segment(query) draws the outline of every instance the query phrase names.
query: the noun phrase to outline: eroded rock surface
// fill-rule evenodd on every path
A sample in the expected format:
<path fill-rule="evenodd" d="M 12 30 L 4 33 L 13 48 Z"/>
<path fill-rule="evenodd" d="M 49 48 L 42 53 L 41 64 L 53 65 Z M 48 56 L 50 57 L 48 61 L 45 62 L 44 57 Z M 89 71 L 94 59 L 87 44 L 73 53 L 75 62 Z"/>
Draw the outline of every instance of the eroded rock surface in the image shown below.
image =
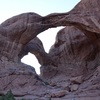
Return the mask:
<path fill-rule="evenodd" d="M 50 26 L 42 24 L 42 21 L 43 17 L 35 13 L 26 13 L 15 16 L 7 20 L 0 25 L 0 64 L 0 86 L 0 93 L 1 95 L 5 93 L 6 93 L 10 88 L 16 97 L 21 97 L 21 98 L 26 95 L 30 95 L 34 94 L 34 96 L 31 97 L 34 98 L 39 98 L 41 94 L 41 96 L 43 96 L 47 93 L 46 89 L 44 85 L 48 85 L 48 83 L 40 78 L 36 73 L 34 68 L 31 66 L 26 65 L 20 62 L 21 58 L 29 52 L 30 52 L 36 55 L 37 59 L 38 58 L 41 65 L 45 64 L 45 62 L 46 58 L 42 55 L 47 56 L 48 59 L 50 59 L 48 55 L 45 51 L 42 45 L 42 42 L 37 38 L 35 38 L 37 34 L 49 28 Z M 34 45 L 34 47 L 30 46 L 33 45 Z M 41 92 L 40 89 L 39 89 L 41 86 Z M 36 94 L 38 95 L 36 97 L 35 93 Z M 44 58 L 44 60 L 41 59 Z M 28 43 L 28 47 L 27 45 Z M 39 92 L 40 90 L 40 94 Z M 35 40 L 32 40 L 33 39 Z M 30 51 L 27 51 L 28 50 Z M 43 92 L 44 91 L 46 92 Z"/>
<path fill-rule="evenodd" d="M 100 38 L 100 27 L 99 29 L 100 24 L 100 20 L 99 16 L 100 8 L 98 4 L 100 3 L 100 1 L 98 0 L 82 0 L 73 10 L 65 14 L 66 13 L 60 14 L 51 14 L 45 17 L 50 18 L 50 20 L 45 20 L 45 22 L 54 22 L 55 20 L 55 25 L 68 25 L 68 26 L 58 32 L 56 37 L 56 41 L 52 47 L 51 48 L 49 53 L 52 58 L 55 62 L 56 63 L 56 67 L 55 70 L 52 66 L 48 66 L 48 68 L 44 66 L 41 67 L 43 74 L 42 72 L 43 77 L 44 77 L 50 81 L 52 85 L 55 85 L 59 87 L 63 87 L 65 89 L 69 91 L 74 91 L 74 93 L 77 91 L 80 91 L 75 94 L 72 95 L 74 96 L 75 95 L 75 98 L 80 100 L 84 98 L 85 100 L 94 99 L 94 98 L 98 100 L 100 98 L 99 95 L 99 81 L 100 79 L 97 73 L 98 66 L 100 65 L 100 59 L 99 61 L 100 55 L 100 44 L 99 46 Z M 71 100 L 72 96 L 67 96 L 69 95 L 65 96 L 65 99 Z M 97 76 L 96 77 L 93 73 L 97 74 Z M 91 77 L 93 80 L 90 81 Z M 95 86 L 92 85 L 95 84 Z M 95 91 L 95 93 L 92 92 Z M 94 96 L 97 95 L 97 97 Z M 93 96 L 92 97 L 92 98 L 89 97 Z M 96 80 L 96 84 L 95 82 Z M 97 86 L 97 90 L 96 88 Z M 86 95 L 86 99 L 85 97 Z"/>
<path fill-rule="evenodd" d="M 13 93 L 17 100 L 24 98 L 34 100 L 73 100 L 71 99 L 80 100 L 99 100 L 100 98 L 100 43 L 99 45 L 100 39 L 100 4 L 100 0 L 83 0 L 77 5 L 76 5 L 74 9 L 67 13 L 54 13 L 43 17 L 35 13 L 26 13 L 15 16 L 7 20 L 0 25 L 0 95 L 4 94 L 11 89 Z M 59 26 L 67 26 L 62 29 L 57 33 L 56 40 L 54 44 L 48 53 L 45 52 L 42 42 L 36 36 L 43 31 L 49 28 L 54 27 Z M 41 75 L 39 76 L 36 74 L 35 69 L 31 66 L 21 63 L 21 58 L 29 52 L 33 53 L 36 57 L 41 65 Z"/>

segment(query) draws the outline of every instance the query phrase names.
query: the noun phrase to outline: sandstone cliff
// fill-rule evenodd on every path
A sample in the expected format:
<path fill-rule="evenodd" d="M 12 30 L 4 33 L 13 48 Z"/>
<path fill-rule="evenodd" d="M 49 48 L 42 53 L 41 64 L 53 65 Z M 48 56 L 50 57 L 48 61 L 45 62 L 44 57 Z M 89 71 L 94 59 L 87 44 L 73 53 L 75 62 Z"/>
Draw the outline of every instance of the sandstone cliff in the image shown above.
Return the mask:
<path fill-rule="evenodd" d="M 100 98 L 100 43 L 99 45 L 100 39 L 100 17 L 99 19 L 100 13 L 100 0 L 83 0 L 77 5 L 76 5 L 74 9 L 67 13 L 54 13 L 43 17 L 35 13 L 26 13 L 15 16 L 7 20 L 0 25 L 0 95 L 4 94 L 11 89 L 13 93 L 17 100 L 21 100 L 22 98 L 26 98 L 26 100 L 30 99 L 31 100 L 88 100 L 99 100 Z M 49 28 L 53 28 L 58 26 L 65 26 L 65 28 L 61 29 L 57 34 L 55 42 L 48 53 L 46 53 L 43 46 L 42 41 L 37 38 L 36 36 L 43 31 L 47 30 Z M 29 52 L 33 53 L 36 57 L 41 65 L 41 76 L 37 75 L 34 68 L 31 66 L 21 63 L 21 58 Z"/>

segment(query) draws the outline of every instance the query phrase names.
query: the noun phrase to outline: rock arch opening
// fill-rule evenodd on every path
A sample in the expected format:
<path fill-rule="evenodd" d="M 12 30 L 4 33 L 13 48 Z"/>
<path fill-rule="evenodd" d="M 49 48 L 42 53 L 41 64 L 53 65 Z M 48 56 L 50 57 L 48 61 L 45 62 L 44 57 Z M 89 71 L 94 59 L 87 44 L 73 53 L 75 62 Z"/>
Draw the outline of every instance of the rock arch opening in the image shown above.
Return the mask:
<path fill-rule="evenodd" d="M 22 62 L 26 64 L 30 65 L 35 68 L 36 73 L 39 74 L 40 74 L 40 66 L 42 65 L 39 64 L 37 59 L 34 54 L 30 53 L 27 53 L 29 54 L 25 56 L 21 59 L 21 63 Z"/>
<path fill-rule="evenodd" d="M 51 28 L 47 30 L 46 30 L 37 36 L 42 42 L 45 50 L 47 52 L 49 52 L 50 49 L 53 44 L 54 44 L 56 37 L 58 31 L 63 28 L 63 26 L 59 26 L 61 27 Z"/>
<path fill-rule="evenodd" d="M 37 74 L 40 74 L 40 66 L 41 66 L 47 63 L 46 60 L 50 59 L 49 58 L 48 52 L 49 52 L 50 47 L 54 44 L 57 32 L 64 27 L 59 27 L 55 28 L 52 28 L 47 30 L 43 32 L 37 36 L 39 40 L 39 42 L 36 38 L 34 42 L 34 40 L 27 45 L 25 49 L 26 49 L 27 52 L 30 52 L 22 58 L 21 61 L 22 62 L 26 64 L 30 65 L 35 68 Z M 40 56 L 38 56 L 39 53 Z"/>

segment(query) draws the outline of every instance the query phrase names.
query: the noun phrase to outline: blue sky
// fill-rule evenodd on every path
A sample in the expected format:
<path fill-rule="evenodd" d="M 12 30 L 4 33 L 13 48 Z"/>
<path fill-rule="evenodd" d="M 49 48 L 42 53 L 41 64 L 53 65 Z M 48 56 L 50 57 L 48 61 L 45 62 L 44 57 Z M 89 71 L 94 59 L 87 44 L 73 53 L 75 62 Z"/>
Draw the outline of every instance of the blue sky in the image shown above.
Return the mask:
<path fill-rule="evenodd" d="M 1 23 L 5 20 L 13 16 L 26 12 L 34 12 L 39 14 L 43 16 L 44 16 L 51 13 L 58 12 L 58 13 L 67 12 L 71 10 L 80 0 L 0 0 L 0 23 Z M 47 30 L 44 32 L 43 32 L 39 35 L 38 36 L 42 41 L 45 49 L 48 53 L 50 47 L 52 46 L 55 41 L 56 33 L 63 27 L 60 27 L 56 28 Z M 39 66 L 38 62 L 34 56 L 35 55 L 30 54 L 29 55 L 24 57 L 24 58 L 21 60 L 25 63 L 35 67 L 38 74 L 39 74 L 39 70 L 40 64 Z"/>
<path fill-rule="evenodd" d="M 44 16 L 45 15 L 50 14 L 48 13 L 59 12 L 66 12 L 72 9 L 80 0 L 0 0 L 0 22 L 1 22 L 7 19 L 8 18 L 21 13 L 26 12 L 35 12 L 39 14 Z"/>

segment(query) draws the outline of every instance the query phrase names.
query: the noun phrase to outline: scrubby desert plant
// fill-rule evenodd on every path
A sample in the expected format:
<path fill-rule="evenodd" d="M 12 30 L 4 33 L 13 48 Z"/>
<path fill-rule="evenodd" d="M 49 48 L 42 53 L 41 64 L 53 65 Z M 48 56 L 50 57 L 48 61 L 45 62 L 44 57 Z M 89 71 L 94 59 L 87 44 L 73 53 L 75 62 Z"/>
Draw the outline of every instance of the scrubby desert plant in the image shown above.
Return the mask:
<path fill-rule="evenodd" d="M 11 90 L 9 91 L 4 95 L 0 98 L 0 100 L 15 100 L 14 96 Z"/>

